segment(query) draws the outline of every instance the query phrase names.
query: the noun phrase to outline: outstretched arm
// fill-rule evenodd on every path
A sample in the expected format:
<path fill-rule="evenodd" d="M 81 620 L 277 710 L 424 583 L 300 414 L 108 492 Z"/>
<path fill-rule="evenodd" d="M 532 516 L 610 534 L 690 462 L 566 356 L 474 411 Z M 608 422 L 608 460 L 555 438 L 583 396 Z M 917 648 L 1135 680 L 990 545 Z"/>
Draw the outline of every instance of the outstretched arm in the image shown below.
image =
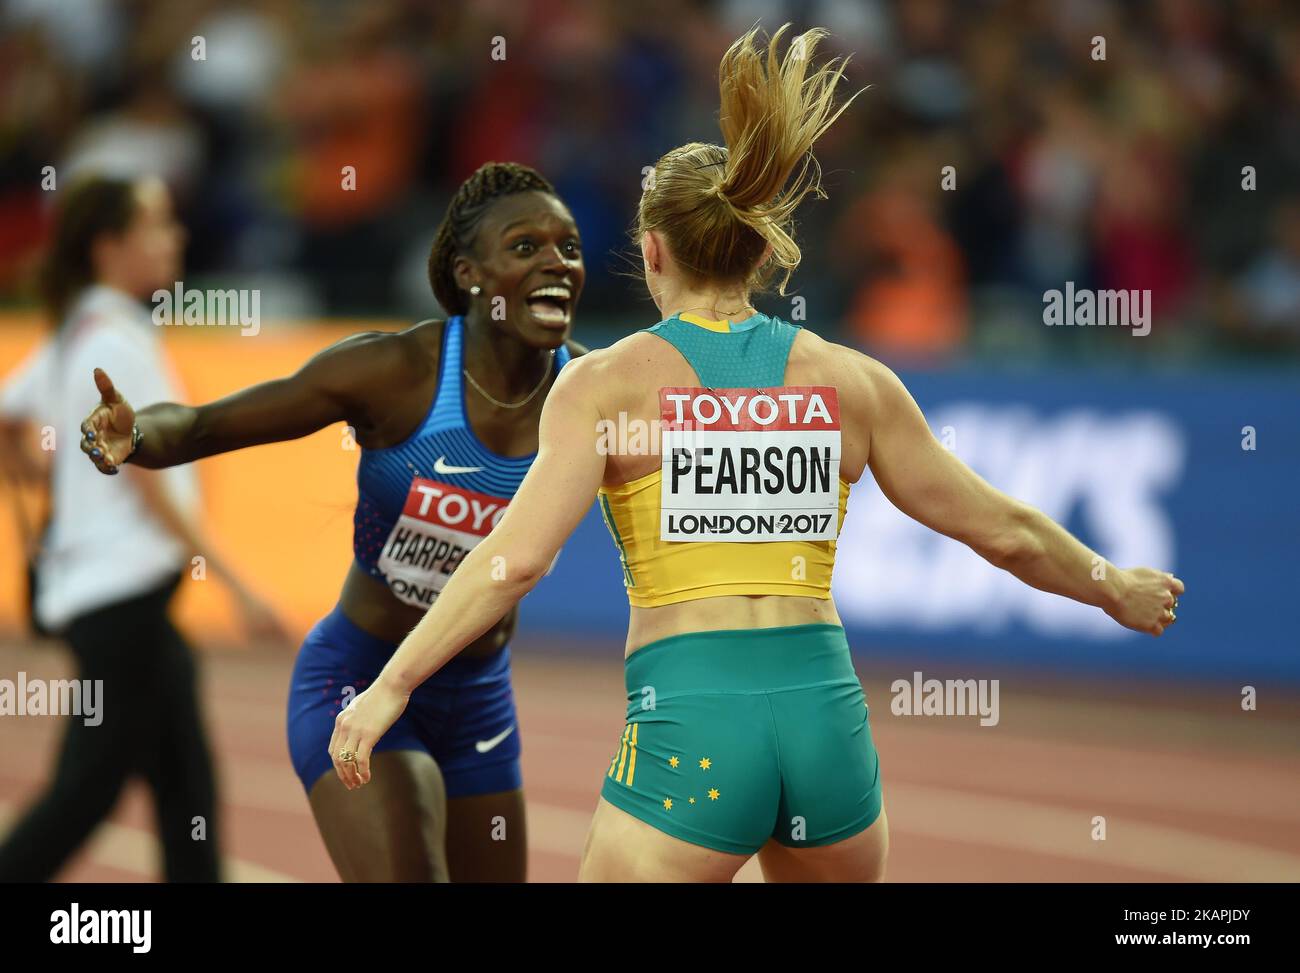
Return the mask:
<path fill-rule="evenodd" d="M 373 684 L 338 715 L 329 753 L 342 780 L 352 789 L 370 780 L 370 750 L 403 711 L 411 692 L 477 637 L 489 629 L 537 583 L 593 502 L 604 476 L 606 458 L 597 451 L 597 425 L 600 415 L 588 358 L 574 360 L 562 372 L 547 397 L 540 421 L 538 455 L 503 517 L 482 542 L 464 558 L 429 611 L 402 642 Z M 340 758 L 341 750 L 355 755 L 355 762 Z"/>
<path fill-rule="evenodd" d="M 200 458 L 260 444 L 300 438 L 337 421 L 362 422 L 373 412 L 372 402 L 387 390 L 404 388 L 411 368 L 408 353 L 391 334 L 367 333 L 348 337 L 316 355 L 292 376 L 256 385 L 200 407 L 161 402 L 135 412 L 104 371 L 96 368 L 94 378 L 102 400 L 82 425 L 81 447 L 102 472 L 110 473 L 129 458 L 132 464 L 154 469 L 187 463 Z M 133 424 L 138 426 L 143 437 L 134 451 L 131 446 Z"/>
<path fill-rule="evenodd" d="M 1034 587 L 1103 609 L 1121 625 L 1158 636 L 1173 619 L 1172 606 L 1185 587 L 1169 573 L 1148 568 L 1120 569 L 1109 564 L 1040 511 L 993 488 L 936 440 L 918 407 L 897 376 L 878 362 L 863 358 L 870 420 L 869 467 L 885 495 L 903 512 L 936 531 L 963 542 L 988 561 Z"/>

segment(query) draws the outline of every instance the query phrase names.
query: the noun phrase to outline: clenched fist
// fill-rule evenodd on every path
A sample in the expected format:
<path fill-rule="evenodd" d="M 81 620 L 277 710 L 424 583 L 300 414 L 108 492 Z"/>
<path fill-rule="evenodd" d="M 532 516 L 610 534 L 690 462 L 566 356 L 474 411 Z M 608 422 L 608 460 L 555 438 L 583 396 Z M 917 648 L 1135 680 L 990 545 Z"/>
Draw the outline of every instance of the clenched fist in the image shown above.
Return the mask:
<path fill-rule="evenodd" d="M 1176 621 L 1177 598 L 1186 590 L 1183 582 L 1169 573 L 1148 568 L 1136 568 L 1123 571 L 1119 578 L 1120 597 L 1116 605 L 1107 610 L 1109 615 L 1125 627 L 1157 636 Z"/>

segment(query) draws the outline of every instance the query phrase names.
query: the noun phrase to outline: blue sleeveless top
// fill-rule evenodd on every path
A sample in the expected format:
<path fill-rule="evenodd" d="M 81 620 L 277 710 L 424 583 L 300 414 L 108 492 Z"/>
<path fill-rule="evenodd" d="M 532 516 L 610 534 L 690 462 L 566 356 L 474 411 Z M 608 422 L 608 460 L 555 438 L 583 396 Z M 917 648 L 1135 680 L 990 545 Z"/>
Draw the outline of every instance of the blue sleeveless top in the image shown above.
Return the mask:
<path fill-rule="evenodd" d="M 457 564 L 495 524 L 514 495 L 536 456 L 504 457 L 486 448 L 471 431 L 465 407 L 462 377 L 465 323 L 462 316 L 454 316 L 444 324 L 437 390 L 425 420 L 404 442 L 381 449 L 363 449 L 357 471 L 358 501 L 354 516 L 354 558 L 371 576 L 385 581 L 398 599 L 417 607 L 429 607 Z M 571 359 L 567 346 L 561 346 L 554 357 L 557 372 Z"/>

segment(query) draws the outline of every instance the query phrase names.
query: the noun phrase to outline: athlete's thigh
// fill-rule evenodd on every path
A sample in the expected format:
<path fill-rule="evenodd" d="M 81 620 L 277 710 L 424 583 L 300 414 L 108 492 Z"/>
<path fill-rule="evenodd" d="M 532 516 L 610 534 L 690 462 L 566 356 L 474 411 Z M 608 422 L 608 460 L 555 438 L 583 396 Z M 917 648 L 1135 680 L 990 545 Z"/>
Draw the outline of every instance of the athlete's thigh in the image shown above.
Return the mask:
<path fill-rule="evenodd" d="M 451 882 L 488 882 L 521 883 L 527 880 L 527 836 L 524 795 L 521 788 L 510 791 L 447 799 L 446 850 Z"/>
<path fill-rule="evenodd" d="M 579 870 L 579 882 L 729 882 L 751 855 L 726 853 L 675 838 L 644 822 L 600 798 L 588 834 Z"/>
<path fill-rule="evenodd" d="M 523 882 L 526 876 L 527 840 L 520 761 L 521 743 L 510 673 L 510 652 L 508 648 L 489 658 L 455 658 L 412 695 L 411 726 L 441 768 L 447 797 L 447 834 L 448 862 L 453 882 Z"/>
<path fill-rule="evenodd" d="M 372 779 L 366 786 L 349 792 L 332 770 L 322 775 L 311 788 L 308 800 L 328 851 L 344 882 L 448 882 L 448 870 L 445 853 L 446 803 L 442 776 L 434 759 L 422 750 L 387 750 L 371 755 Z"/>
<path fill-rule="evenodd" d="M 883 808 L 872 825 L 865 830 L 833 844 L 803 848 L 784 845 L 772 839 L 758 852 L 758 859 L 766 882 L 883 882 L 889 843 L 887 817 Z"/>

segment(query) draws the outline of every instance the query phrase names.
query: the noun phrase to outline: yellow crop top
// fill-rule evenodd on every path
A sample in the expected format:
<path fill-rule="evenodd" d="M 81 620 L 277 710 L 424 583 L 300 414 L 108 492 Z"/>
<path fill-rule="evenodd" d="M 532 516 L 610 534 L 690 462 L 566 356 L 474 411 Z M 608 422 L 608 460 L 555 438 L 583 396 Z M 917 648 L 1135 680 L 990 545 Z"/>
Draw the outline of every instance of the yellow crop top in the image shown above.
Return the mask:
<path fill-rule="evenodd" d="M 660 540 L 661 469 L 618 486 L 601 488 L 598 499 L 603 517 L 617 547 L 629 602 L 633 607 L 655 607 L 703 598 L 731 595 L 786 595 L 829 599 L 836 547 L 836 540 L 808 541 L 800 540 L 761 542 L 677 542 Z M 851 484 L 840 478 L 837 531 L 842 525 Z"/>
<path fill-rule="evenodd" d="M 599 491 L 599 505 L 622 562 L 625 589 L 633 607 L 654 607 L 725 595 L 784 595 L 829 599 L 837 538 L 843 522 L 850 485 L 838 476 L 840 433 L 837 389 L 823 386 L 784 386 L 787 357 L 799 327 L 759 312 L 740 322 L 710 320 L 683 312 L 646 330 L 673 345 L 694 369 L 699 385 L 659 389 L 663 436 L 660 468 L 635 480 Z"/>

